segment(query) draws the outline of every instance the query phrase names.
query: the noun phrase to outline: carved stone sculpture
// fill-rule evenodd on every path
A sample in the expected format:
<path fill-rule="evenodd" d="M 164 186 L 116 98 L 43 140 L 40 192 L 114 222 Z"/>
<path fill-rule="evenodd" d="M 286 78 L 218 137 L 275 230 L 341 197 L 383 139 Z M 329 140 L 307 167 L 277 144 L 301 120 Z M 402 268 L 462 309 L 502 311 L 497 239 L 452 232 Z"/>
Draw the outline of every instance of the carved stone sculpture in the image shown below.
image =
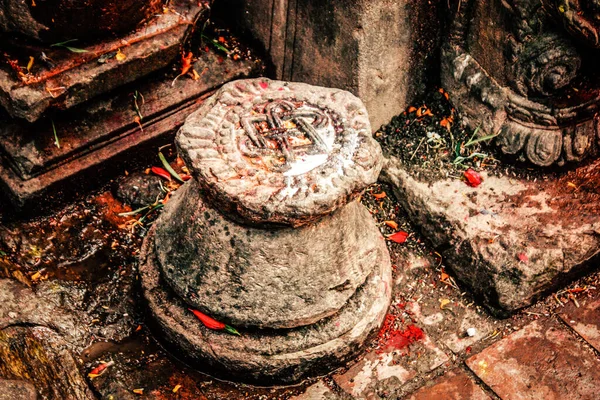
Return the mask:
<path fill-rule="evenodd" d="M 600 20 L 598 16 L 599 4 L 596 0 L 471 0 L 460 2 L 450 37 L 443 49 L 442 83 L 451 94 L 471 128 L 480 127 L 480 135 L 496 134 L 495 143 L 503 153 L 543 167 L 577 163 L 598 154 L 600 139 L 600 119 L 598 111 L 600 106 L 599 37 Z"/>
<path fill-rule="evenodd" d="M 385 242 L 369 213 L 356 199 L 365 186 L 376 181 L 383 163 L 379 146 L 372 137 L 367 113 L 360 101 L 348 92 L 294 83 L 258 79 L 228 83 L 186 120 L 177 137 L 178 150 L 195 176 L 169 202 L 146 239 L 142 252 L 140 269 L 144 294 L 162 339 L 179 351 L 178 355 L 201 367 L 211 366 L 211 373 L 226 371 L 227 377 L 262 383 L 293 383 L 310 374 L 326 373 L 357 353 L 368 336 L 381 325 L 390 301 L 391 273 L 389 256 Z M 198 310 L 239 329 L 242 337 L 205 329 L 187 308 Z"/>

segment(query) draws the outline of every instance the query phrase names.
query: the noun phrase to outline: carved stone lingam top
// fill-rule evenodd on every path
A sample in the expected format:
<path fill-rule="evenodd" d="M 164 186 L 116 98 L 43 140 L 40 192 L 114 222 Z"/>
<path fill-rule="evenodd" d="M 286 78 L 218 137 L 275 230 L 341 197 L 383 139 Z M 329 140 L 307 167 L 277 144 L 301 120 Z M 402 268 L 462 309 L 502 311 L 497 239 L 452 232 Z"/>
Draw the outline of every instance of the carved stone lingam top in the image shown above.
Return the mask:
<path fill-rule="evenodd" d="M 380 326 L 390 301 L 390 260 L 384 240 L 367 210 L 355 199 L 368 184 L 376 181 L 382 163 L 381 150 L 372 137 L 366 111 L 360 101 L 348 92 L 293 83 L 257 79 L 228 83 L 190 116 L 178 134 L 177 144 L 194 177 L 171 199 L 145 241 L 140 268 L 145 296 L 164 340 L 182 351 L 180 355 L 199 365 L 209 365 L 224 376 L 248 381 L 292 383 L 311 373 L 325 373 L 357 353 L 368 335 Z M 237 337 L 204 329 L 187 308 L 197 309 L 240 330 L 243 336 Z"/>
<path fill-rule="evenodd" d="M 598 155 L 600 140 L 600 40 L 600 6 L 597 0 L 471 0 L 459 2 L 459 7 L 449 39 L 443 51 L 442 71 L 442 83 L 450 93 L 471 128 L 480 127 L 480 135 L 497 134 L 496 143 L 502 152 L 542 167 L 577 163 Z"/>

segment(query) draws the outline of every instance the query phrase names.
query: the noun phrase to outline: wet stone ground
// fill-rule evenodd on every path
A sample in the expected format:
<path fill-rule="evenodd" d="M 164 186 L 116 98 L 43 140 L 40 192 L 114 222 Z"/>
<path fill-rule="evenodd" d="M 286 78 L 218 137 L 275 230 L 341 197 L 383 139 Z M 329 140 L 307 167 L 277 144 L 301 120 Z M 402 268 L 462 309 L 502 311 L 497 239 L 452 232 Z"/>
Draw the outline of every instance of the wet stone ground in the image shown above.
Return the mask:
<path fill-rule="evenodd" d="M 600 271 L 596 271 L 504 320 L 495 319 L 461 286 L 445 267 L 444 260 L 411 226 L 388 186 L 381 184 L 370 186 L 361 198 L 387 238 L 394 270 L 394 299 L 381 331 L 373 338 L 362 356 L 324 378 L 316 378 L 293 387 L 263 388 L 221 381 L 187 367 L 154 339 L 138 294 L 137 257 L 144 234 L 179 183 L 159 177 L 150 167 L 164 167 L 157 156 L 137 171 L 123 171 L 122 175 L 96 192 L 81 196 L 74 203 L 40 217 L 15 219 L 4 207 L 0 213 L 0 338 L 0 377 L 16 381 L 0 381 L 0 387 L 31 394 L 27 381 L 34 385 L 42 399 L 94 398 L 113 399 L 145 398 L 152 399 L 365 399 L 398 398 L 425 399 L 513 399 L 568 398 L 592 399 L 600 388 Z M 181 177 L 189 172 L 170 147 L 161 150 Z M 137 212 L 124 202 L 128 199 L 144 209 Z M 149 197 L 140 196 L 140 191 L 153 192 Z M 98 373 L 98 365 L 110 365 Z"/>

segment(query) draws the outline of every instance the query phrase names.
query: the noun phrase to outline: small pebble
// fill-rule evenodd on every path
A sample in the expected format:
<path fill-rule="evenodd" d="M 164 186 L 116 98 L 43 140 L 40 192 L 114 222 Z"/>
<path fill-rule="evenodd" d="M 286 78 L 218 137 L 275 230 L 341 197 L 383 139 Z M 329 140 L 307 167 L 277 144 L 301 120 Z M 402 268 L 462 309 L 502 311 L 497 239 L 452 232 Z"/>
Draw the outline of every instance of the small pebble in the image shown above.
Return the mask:
<path fill-rule="evenodd" d="M 476 329 L 474 328 L 468 328 L 466 332 L 469 337 L 472 337 L 476 335 Z"/>

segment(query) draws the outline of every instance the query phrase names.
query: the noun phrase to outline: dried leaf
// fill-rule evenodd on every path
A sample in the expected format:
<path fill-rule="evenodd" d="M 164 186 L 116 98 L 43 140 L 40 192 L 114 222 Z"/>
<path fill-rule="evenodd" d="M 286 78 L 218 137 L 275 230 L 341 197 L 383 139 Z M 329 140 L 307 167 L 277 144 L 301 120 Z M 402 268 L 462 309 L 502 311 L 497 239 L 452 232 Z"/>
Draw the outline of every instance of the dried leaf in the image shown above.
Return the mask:
<path fill-rule="evenodd" d="M 182 386 L 183 385 L 177 384 L 172 390 L 173 393 L 177 393 Z"/>
<path fill-rule="evenodd" d="M 398 228 L 398 223 L 392 220 L 387 220 L 389 221 L 384 221 L 385 225 L 386 225 L 391 228 L 395 230 L 399 229 Z"/>
<path fill-rule="evenodd" d="M 449 279 L 449 275 L 446 273 L 444 269 L 442 269 L 440 275 L 440 280 L 443 281 L 447 281 Z"/>
<path fill-rule="evenodd" d="M 143 388 L 139 388 L 137 389 L 133 389 L 133 393 L 141 395 L 144 393 L 144 389 Z"/>
<path fill-rule="evenodd" d="M 34 63 L 34 57 L 30 56 L 29 59 L 29 61 L 27 67 L 27 71 L 30 72 L 32 67 Z"/>
<path fill-rule="evenodd" d="M 126 59 L 127 58 L 126 54 L 121 51 L 121 49 L 118 49 L 116 55 L 115 54 L 115 59 L 118 61 L 122 61 Z"/>
<path fill-rule="evenodd" d="M 440 299 L 440 309 L 445 309 L 443 308 L 451 302 L 449 299 L 448 299 Z"/>
<path fill-rule="evenodd" d="M 372 193 L 372 195 L 375 199 L 380 200 L 381 200 L 387 197 L 387 196 L 386 192 L 382 192 L 380 193 Z"/>
<path fill-rule="evenodd" d="M 187 56 L 182 56 L 182 60 L 181 58 L 182 64 L 181 71 L 180 75 L 184 75 L 190 70 L 192 66 L 192 62 L 193 54 L 192 52 L 188 52 Z"/>

